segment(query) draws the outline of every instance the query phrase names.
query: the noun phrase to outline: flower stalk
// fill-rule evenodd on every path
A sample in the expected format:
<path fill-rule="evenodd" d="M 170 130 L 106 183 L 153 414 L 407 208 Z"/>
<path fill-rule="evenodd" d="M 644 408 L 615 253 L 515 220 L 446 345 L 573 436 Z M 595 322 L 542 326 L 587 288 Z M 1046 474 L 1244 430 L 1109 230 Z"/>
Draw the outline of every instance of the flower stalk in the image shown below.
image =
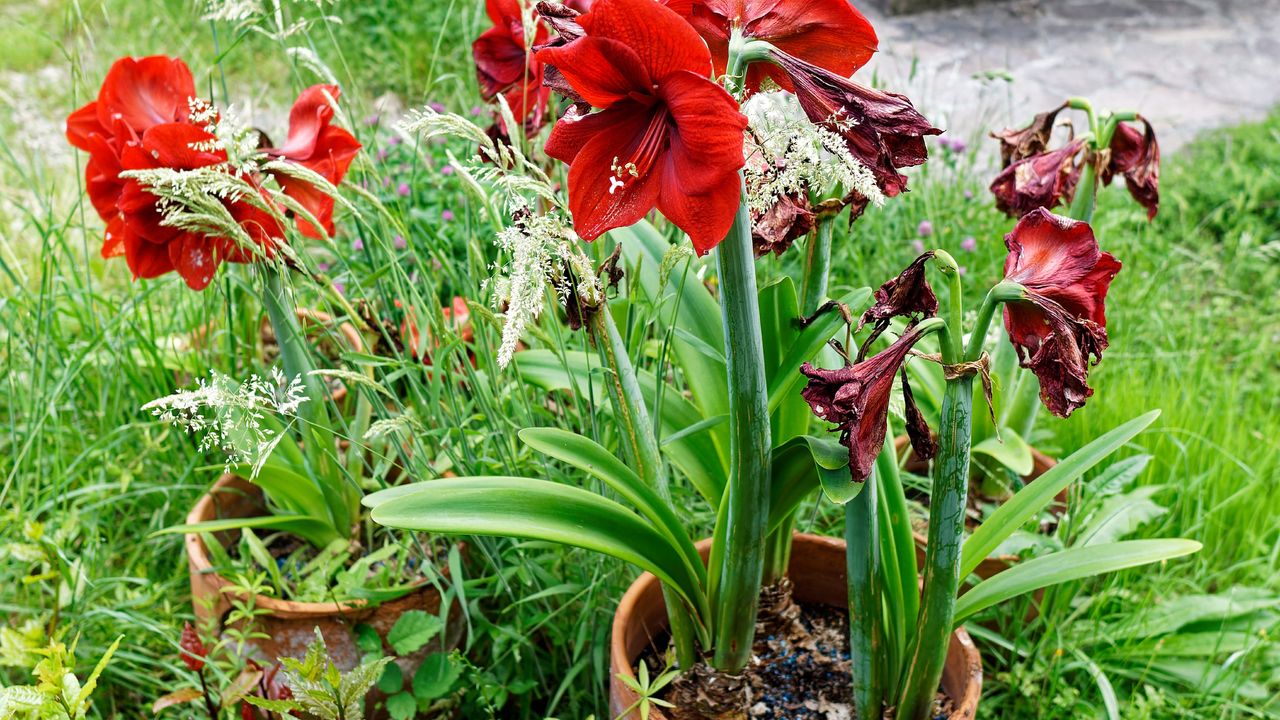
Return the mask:
<path fill-rule="evenodd" d="M 800 299 L 802 312 L 807 316 L 815 312 L 824 301 L 828 292 L 828 282 L 830 268 L 832 241 L 836 214 L 823 214 L 819 217 L 816 230 L 806 249 Z"/>
<path fill-rule="evenodd" d="M 885 648 L 882 612 L 880 573 L 880 541 L 878 511 L 879 497 L 879 472 L 873 472 L 865 481 L 861 492 L 845 505 L 845 526 L 852 688 L 857 718 L 877 718 L 882 716 L 883 682 L 882 671 Z"/>
<path fill-rule="evenodd" d="M 907 720 L 922 720 L 929 718 L 946 659 L 960 577 L 960 563 L 968 485 L 973 402 L 972 375 L 962 374 L 948 379 L 944 395 L 939 432 L 939 452 L 936 459 L 930 505 L 929 529 L 920 612 L 917 619 L 912 654 L 907 666 L 897 717 Z M 944 365 L 956 365 L 964 359 L 962 346 L 963 310 L 959 273 L 953 258 L 943 251 L 937 251 L 936 262 L 949 281 L 948 310 L 941 344 Z M 988 322 L 993 311 L 988 309 Z"/>
<path fill-rule="evenodd" d="M 641 478 L 670 506 L 671 500 L 669 484 L 645 401 L 625 343 L 607 304 L 589 313 L 589 326 L 603 361 L 610 370 L 608 387 L 625 450 Z M 682 668 L 691 668 L 697 662 L 696 627 L 688 608 L 678 595 L 664 584 L 663 591 L 677 663 Z"/>
<path fill-rule="evenodd" d="M 714 625 L 714 667 L 722 672 L 740 673 L 751 655 L 764 563 L 764 551 L 769 511 L 771 431 L 750 219 L 743 182 L 743 198 L 730 231 L 717 250 L 729 398 L 730 473 L 714 541 L 711 596 Z"/>

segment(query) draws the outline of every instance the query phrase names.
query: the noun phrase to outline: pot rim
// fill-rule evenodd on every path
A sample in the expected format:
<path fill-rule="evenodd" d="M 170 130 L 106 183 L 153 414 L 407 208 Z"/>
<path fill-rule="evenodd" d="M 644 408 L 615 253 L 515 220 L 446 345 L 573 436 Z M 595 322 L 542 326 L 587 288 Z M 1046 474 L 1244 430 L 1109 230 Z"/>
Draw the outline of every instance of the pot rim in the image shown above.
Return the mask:
<path fill-rule="evenodd" d="M 629 657 L 624 640 L 628 623 L 623 619 L 637 617 L 636 609 L 647 592 L 660 581 L 652 574 L 644 571 L 628 588 L 620 600 L 613 617 L 610 639 L 610 680 L 611 696 L 618 683 L 616 674 L 635 679 L 633 659 Z M 980 653 L 968 633 L 962 627 L 955 629 L 951 635 L 951 650 L 948 655 L 958 652 L 963 658 L 963 692 L 961 698 L 951 698 L 955 706 L 948 720 L 974 719 L 981 694 L 983 675 Z M 804 544 L 824 546 L 828 549 L 844 552 L 846 542 L 837 538 L 795 532 L 792 539 L 797 545 Z M 697 542 L 698 551 L 705 557 L 711 546 L 711 538 Z M 651 718 L 666 718 L 665 712 L 650 713 Z M 612 707 L 610 712 L 619 712 Z"/>
<path fill-rule="evenodd" d="M 307 602 L 290 600 L 262 594 L 256 594 L 255 605 L 277 616 L 302 617 L 316 617 L 350 613 L 371 611 L 377 607 L 366 600 Z M 190 573 L 206 580 L 220 593 L 226 594 L 224 588 L 231 584 L 229 580 L 213 569 L 206 545 L 198 533 L 184 533 L 184 541 Z M 231 473 L 224 473 L 207 492 L 202 494 L 187 516 L 187 524 L 195 524 L 212 519 L 214 496 L 217 491 L 238 492 L 242 489 L 233 489 L 233 485 L 242 484 L 254 487 L 250 482 Z M 435 588 L 424 579 L 420 581 L 411 593 Z"/>

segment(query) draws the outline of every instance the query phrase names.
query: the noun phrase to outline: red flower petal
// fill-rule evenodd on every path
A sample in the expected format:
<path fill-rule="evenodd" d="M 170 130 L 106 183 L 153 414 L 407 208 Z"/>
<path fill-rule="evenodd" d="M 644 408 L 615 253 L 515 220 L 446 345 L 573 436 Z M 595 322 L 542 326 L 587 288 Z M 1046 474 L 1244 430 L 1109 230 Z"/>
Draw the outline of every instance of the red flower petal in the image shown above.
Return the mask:
<path fill-rule="evenodd" d="M 129 224 L 125 223 L 123 241 L 125 258 L 135 280 L 139 278 L 149 279 L 163 275 L 174 270 L 173 264 L 165 244 L 149 242 L 134 232 Z"/>
<path fill-rule="evenodd" d="M 547 48 L 538 52 L 538 60 L 556 67 L 583 100 L 595 107 L 605 108 L 628 97 L 632 93 L 650 94 L 654 84 L 639 55 L 632 49 L 619 41 L 587 36 L 560 47 Z"/>
<path fill-rule="evenodd" d="M 1147 209 L 1149 221 L 1154 218 L 1158 211 L 1159 199 L 1158 180 L 1159 174 L 1160 154 L 1153 127 L 1145 118 L 1141 118 L 1145 129 L 1141 132 L 1125 122 L 1118 125 L 1110 145 L 1111 156 L 1109 164 L 1103 169 L 1102 181 L 1109 185 L 1114 175 L 1124 174 L 1130 194 Z"/>
<path fill-rule="evenodd" d="M 97 108 L 97 102 L 93 101 L 70 114 L 67 119 L 65 133 L 68 140 L 74 147 L 86 152 L 91 152 L 89 138 L 93 135 L 107 137 L 111 134 L 98 119 Z"/>
<path fill-rule="evenodd" d="M 668 75 L 677 71 L 686 70 L 706 77 L 711 70 L 711 58 L 707 47 L 694 29 L 675 12 L 651 0 L 597 0 L 592 6 L 591 11 L 579 17 L 578 22 L 589 35 L 618 41 L 634 51 L 654 83 L 660 83 Z M 565 67 L 557 65 L 563 72 Z"/>
<path fill-rule="evenodd" d="M 729 176 L 722 187 L 699 195 L 688 194 L 681 191 L 678 184 L 664 182 L 657 207 L 668 220 L 688 233 L 698 254 L 703 256 L 725 239 L 731 227 L 740 204 L 740 180 L 735 176 Z M 674 171 L 670 169 L 664 176 L 664 180 L 670 177 Z"/>
<path fill-rule="evenodd" d="M 1052 215 L 1041 207 L 1024 216 L 1005 240 L 1010 252 L 1006 262 L 1006 278 L 1024 285 L 1027 293 L 1025 301 L 1006 304 L 1004 312 L 1006 327 L 1024 367 L 1031 369 L 1040 381 L 1042 399 L 1050 411 L 1065 418 L 1093 393 L 1086 382 L 1090 359 L 1099 360 L 1108 343 L 1104 303 L 1111 282 L 1122 266 L 1113 256 L 1100 250 L 1088 224 Z"/>
<path fill-rule="evenodd" d="M 188 67 L 182 60 L 163 56 L 152 56 L 137 59 L 125 57 L 116 61 L 107 74 L 98 96 L 97 109 L 99 124 L 109 128 L 115 120 L 121 120 L 136 132 L 140 134 L 156 125 L 183 120 L 189 115 L 189 100 L 196 96 L 194 80 Z"/>
<path fill-rule="evenodd" d="M 187 232 L 167 244 L 170 259 L 175 269 L 191 289 L 198 291 L 208 286 L 221 262 L 214 241 L 206 236 Z"/>
<path fill-rule="evenodd" d="M 313 157 L 322 131 L 328 127 L 334 112 L 332 103 L 336 103 L 341 94 L 337 85 L 317 84 L 305 89 L 295 101 L 290 112 L 288 137 L 285 144 L 276 150 L 277 153 L 295 160 L 305 160 Z"/>
<path fill-rule="evenodd" d="M 668 76 L 660 87 L 659 93 L 672 116 L 676 129 L 672 136 L 670 150 L 674 172 L 682 191 L 689 194 L 700 194 L 719 189 L 737 198 L 739 194 L 727 191 L 738 184 L 735 174 L 744 164 L 743 143 L 747 120 L 738 110 L 738 104 L 722 87 L 694 73 L 680 72 Z"/>
<path fill-rule="evenodd" d="M 613 122 L 617 115 L 605 112 L 590 113 L 589 107 L 583 104 L 576 104 L 569 109 L 554 126 L 544 148 L 548 156 L 571 165 L 584 145 Z"/>
<path fill-rule="evenodd" d="M 600 132 L 582 146 L 571 166 L 568 178 L 570 194 L 570 208 L 576 232 L 584 239 L 590 241 L 609 230 L 634 224 L 656 205 L 660 189 L 662 165 L 658 164 L 627 180 L 620 179 L 613 169 L 621 159 L 636 156 L 644 140 L 646 128 L 662 124 L 665 110 L 653 111 L 634 101 L 625 101 L 599 113 L 608 116 L 607 122 L 602 119 Z"/>

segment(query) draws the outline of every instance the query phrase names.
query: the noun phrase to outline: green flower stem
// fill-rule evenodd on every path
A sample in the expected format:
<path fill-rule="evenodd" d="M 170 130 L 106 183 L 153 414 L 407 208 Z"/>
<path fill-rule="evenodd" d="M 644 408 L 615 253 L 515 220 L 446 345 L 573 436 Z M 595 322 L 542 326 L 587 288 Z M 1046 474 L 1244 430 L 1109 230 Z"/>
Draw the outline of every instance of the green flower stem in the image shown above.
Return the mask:
<path fill-rule="evenodd" d="M 791 555 L 793 535 L 796 522 L 796 513 L 793 512 L 774 530 L 769 534 L 766 540 L 764 565 L 762 579 L 762 585 L 767 586 L 773 585 L 781 581 L 786 574 Z"/>
<path fill-rule="evenodd" d="M 802 313 L 807 316 L 817 311 L 818 307 L 823 303 L 827 296 L 833 232 L 836 215 L 824 215 L 819 218 L 816 232 L 807 244 L 802 281 L 800 301 Z"/>
<path fill-rule="evenodd" d="M 640 476 L 667 504 L 671 504 L 670 488 L 650 418 L 628 350 L 609 309 L 606 304 L 590 314 L 590 327 L 604 363 L 611 370 L 608 387 L 626 454 Z M 663 594 L 678 665 L 682 668 L 690 668 L 697 662 L 696 629 L 689 609 L 677 594 L 664 585 Z"/>
<path fill-rule="evenodd" d="M 994 313 L 1001 303 L 1018 300 L 1024 297 L 1025 289 L 1019 284 L 1008 281 L 1002 281 L 992 288 L 988 293 L 979 309 L 978 316 L 970 334 L 970 339 L 963 359 L 970 362 L 977 361 L 981 356 Z"/>
<path fill-rule="evenodd" d="M 262 301 L 277 341 L 285 374 L 289 379 L 300 378 L 308 401 L 301 407 L 303 447 L 311 467 L 313 478 L 320 485 L 328 503 L 334 530 L 344 538 L 350 533 L 359 511 L 360 494 L 358 488 L 342 479 L 340 471 L 335 464 L 336 441 L 328 408 L 327 392 L 319 377 L 315 375 L 310 346 L 298 322 L 296 305 L 284 281 L 285 268 L 264 262 L 262 266 L 265 282 Z"/>
<path fill-rule="evenodd" d="M 1088 223 L 1091 222 L 1096 206 L 1097 180 L 1097 172 L 1093 160 L 1085 163 L 1080 180 L 1077 186 L 1073 200 L 1068 211 L 1068 217 Z"/>
<path fill-rule="evenodd" d="M 878 472 L 873 472 L 865 481 L 861 492 L 845 505 L 845 528 L 852 686 L 857 718 L 878 718 L 882 717 L 884 635 L 879 577 L 880 543 L 878 513 Z"/>
<path fill-rule="evenodd" d="M 887 654 L 889 658 L 882 681 L 886 691 L 896 697 L 900 680 L 901 666 L 914 632 L 914 622 L 919 609 L 918 571 L 914 538 L 907 502 L 901 480 L 893 437 L 887 433 L 884 446 L 876 461 L 877 491 L 880 506 L 879 511 L 880 537 L 885 540 L 880 543 L 885 591 L 889 593 L 889 600 L 885 605 L 887 612 L 886 638 L 891 643 Z"/>
<path fill-rule="evenodd" d="M 936 461 L 930 505 L 929 529 L 921 608 L 897 716 L 902 720 L 925 720 L 930 717 L 935 695 L 941 679 L 949 644 L 960 577 L 960 560 L 969 471 L 972 406 L 972 375 L 948 381 L 944 396 L 940 432 L 940 448 Z"/>
<path fill-rule="evenodd" d="M 972 424 L 973 376 L 968 375 L 946 382 L 939 433 L 939 454 L 935 461 L 921 605 L 896 717 L 902 720 L 924 720 L 929 718 L 942 673 L 949 644 L 960 573 L 960 558 L 969 471 Z M 934 261 L 949 281 L 948 310 L 941 344 L 944 364 L 957 364 L 963 360 L 962 336 L 963 320 L 962 290 L 957 265 L 949 254 L 937 250 Z"/>
<path fill-rule="evenodd" d="M 671 504 L 671 491 L 648 410 L 625 342 L 607 305 L 590 314 L 591 327 L 603 361 L 611 371 L 608 388 L 614 405 L 627 454 L 637 472 L 667 503 Z"/>
<path fill-rule="evenodd" d="M 737 674 L 744 668 L 751 654 L 763 569 L 764 545 L 769 513 L 771 435 L 768 399 L 749 213 L 744 201 L 739 208 L 729 234 L 717 248 L 718 276 L 721 292 L 729 402 L 730 465 L 729 480 L 722 506 L 723 522 L 717 522 L 715 541 L 723 550 L 713 554 L 712 605 L 714 632 L 713 667 L 722 672 Z M 744 198 L 746 185 L 739 179 Z"/>

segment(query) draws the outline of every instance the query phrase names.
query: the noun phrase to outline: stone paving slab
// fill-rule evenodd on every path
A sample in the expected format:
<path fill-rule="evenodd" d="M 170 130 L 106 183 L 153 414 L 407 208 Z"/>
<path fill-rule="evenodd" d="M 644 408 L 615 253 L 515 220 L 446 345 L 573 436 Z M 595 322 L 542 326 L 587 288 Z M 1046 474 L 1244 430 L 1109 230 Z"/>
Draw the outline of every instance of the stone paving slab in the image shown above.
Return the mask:
<path fill-rule="evenodd" d="M 881 51 L 860 76 L 873 72 L 880 87 L 907 93 L 930 119 L 951 136 L 978 142 L 990 128 L 1025 123 L 1034 115 L 1074 95 L 1088 96 L 1099 109 L 1135 109 L 1154 122 L 1163 150 L 1173 150 L 1202 130 L 1259 119 L 1280 103 L 1280 0 L 1015 0 L 907 16 L 888 16 L 881 7 L 857 3 L 879 30 Z"/>

